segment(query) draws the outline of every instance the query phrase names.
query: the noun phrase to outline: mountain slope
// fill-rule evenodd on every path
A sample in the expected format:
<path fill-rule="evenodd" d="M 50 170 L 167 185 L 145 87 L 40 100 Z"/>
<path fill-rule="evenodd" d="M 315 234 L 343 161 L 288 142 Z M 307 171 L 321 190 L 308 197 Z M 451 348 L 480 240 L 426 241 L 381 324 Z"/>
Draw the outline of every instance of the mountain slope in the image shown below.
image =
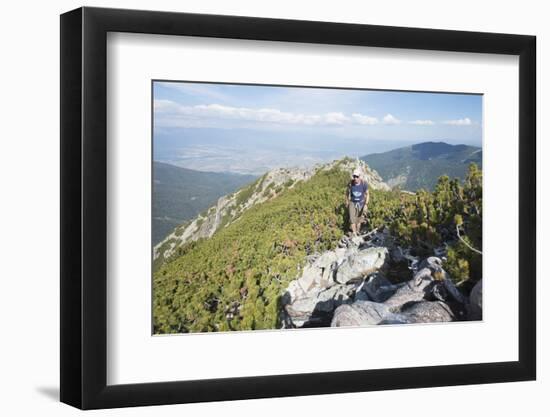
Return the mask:
<path fill-rule="evenodd" d="M 155 334 L 174 333 L 270 329 L 305 326 L 314 322 L 330 323 L 336 308 L 343 303 L 374 299 L 379 290 L 385 293 L 388 287 L 425 280 L 424 275 L 411 281 L 411 268 L 423 274 L 423 261 L 432 262 L 431 256 L 438 256 L 438 268 L 445 268 L 445 272 L 432 271 L 431 283 L 445 279 L 455 284 L 436 288 L 430 293 L 401 294 L 399 289 L 394 296 L 411 301 L 449 301 L 446 292 L 450 291 L 455 301 L 462 298 L 456 288 L 466 295 L 481 278 L 482 253 L 471 248 L 482 248 L 482 174 L 473 163 L 464 183 L 441 176 L 434 192 L 420 191 L 416 194 L 388 190 L 384 183 L 379 183 L 380 189 L 372 187 L 368 213 L 369 240 L 343 237 L 348 228 L 344 194 L 352 161 L 347 160 L 317 168 L 310 178 L 282 190 L 271 198 L 248 207 L 237 219 L 215 231 L 211 237 L 189 241 L 179 248 L 174 256 L 160 265 L 153 277 L 153 324 Z M 399 317 L 384 315 L 390 321 L 399 318 L 411 322 L 406 316 L 422 314 L 429 321 L 443 311 L 409 311 L 409 302 L 401 308 Z M 373 287 L 369 277 L 383 266 L 385 278 Z M 459 314 L 444 320 L 463 319 L 463 308 L 446 313 Z M 306 293 L 297 292 L 296 282 Z M 365 245 L 375 251 L 363 250 Z M 360 289 L 366 284 L 366 294 Z M 368 175 L 377 176 L 369 170 Z"/>
<path fill-rule="evenodd" d="M 233 196 L 223 197 L 220 202 L 233 201 L 241 196 L 244 200 L 240 204 L 218 203 L 201 224 L 220 217 L 216 212 L 225 207 L 225 214 L 230 213 L 231 220 L 208 232 L 209 238 L 188 239 L 173 250 L 171 258 L 160 264 L 154 275 L 154 328 L 156 333 L 172 333 L 194 331 L 222 331 L 238 329 L 265 329 L 276 328 L 280 312 L 280 293 L 297 275 L 306 256 L 331 248 L 338 242 L 347 226 L 347 210 L 344 204 L 345 189 L 351 170 L 357 164 L 349 158 L 312 169 L 303 180 L 269 187 L 269 178 L 278 178 L 277 171 L 272 171 Z M 375 173 L 363 167 L 374 194 L 376 189 L 389 189 Z M 165 241 L 167 245 L 178 242 Z M 239 213 L 236 217 L 231 212 Z"/>
<path fill-rule="evenodd" d="M 163 262 L 177 255 L 187 243 L 203 238 L 209 238 L 219 229 L 229 225 L 238 219 L 245 212 L 252 207 L 276 197 L 286 190 L 294 188 L 297 184 L 307 181 L 320 170 L 328 170 L 339 163 L 339 169 L 350 172 L 357 163 L 348 158 L 336 163 L 308 168 L 282 168 L 271 170 L 255 181 L 235 192 L 219 198 L 215 204 L 190 221 L 178 226 L 159 243 L 154 248 L 155 269 Z M 365 167 L 365 177 L 372 188 L 387 188 L 379 176 Z"/>
<path fill-rule="evenodd" d="M 400 148 L 387 152 L 367 155 L 360 158 L 379 173 L 388 185 L 411 191 L 415 191 L 421 188 L 433 190 L 439 176 L 444 175 L 454 178 L 464 179 L 470 163 L 475 162 L 481 169 L 482 163 L 482 150 L 478 147 L 463 145 L 452 145 L 442 142 L 427 142 Z"/>
<path fill-rule="evenodd" d="M 254 176 L 229 173 L 218 173 L 197 171 L 159 162 L 153 162 L 153 218 L 152 239 L 154 244 L 159 242 L 176 226 L 196 216 L 200 212 L 214 203 L 218 198 L 231 192 L 254 180 Z"/>

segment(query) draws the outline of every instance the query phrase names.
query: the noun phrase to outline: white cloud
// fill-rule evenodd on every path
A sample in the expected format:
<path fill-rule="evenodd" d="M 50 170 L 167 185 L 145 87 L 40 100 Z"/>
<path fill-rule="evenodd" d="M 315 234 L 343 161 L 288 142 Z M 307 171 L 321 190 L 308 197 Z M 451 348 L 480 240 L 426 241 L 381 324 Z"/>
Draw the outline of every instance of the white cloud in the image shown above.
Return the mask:
<path fill-rule="evenodd" d="M 386 114 L 388 115 L 384 116 L 383 121 L 384 124 L 393 124 L 393 125 L 402 123 L 401 122 L 401 121 L 392 115 L 390 114 Z"/>
<path fill-rule="evenodd" d="M 156 126 L 161 127 L 220 127 L 227 126 L 234 127 L 237 122 L 239 126 L 251 127 L 260 124 L 283 126 L 363 126 L 386 125 L 397 125 L 404 123 L 419 125 L 434 125 L 432 120 L 417 120 L 409 122 L 403 122 L 388 112 L 382 119 L 359 113 L 346 114 L 342 112 L 332 112 L 313 114 L 287 112 L 274 108 L 259 108 L 237 107 L 219 104 L 182 105 L 174 101 L 158 99 L 154 101 L 155 119 Z"/>
<path fill-rule="evenodd" d="M 436 124 L 431 120 L 413 120 L 415 121 L 411 121 L 410 124 L 416 125 L 420 125 L 429 126 Z"/>
<path fill-rule="evenodd" d="M 169 100 L 155 99 L 154 102 L 154 109 L 156 113 L 166 113 L 170 112 L 177 111 L 179 105 Z"/>
<path fill-rule="evenodd" d="M 473 123 L 470 118 L 465 117 L 467 118 L 452 120 L 445 121 L 443 122 L 444 124 L 460 126 L 465 126 L 472 125 Z"/>
<path fill-rule="evenodd" d="M 324 119 L 327 124 L 337 124 L 341 125 L 345 123 L 350 121 L 350 119 L 342 113 L 340 112 L 331 112 L 324 115 Z"/>
<path fill-rule="evenodd" d="M 374 125 L 379 123 L 379 121 L 376 117 L 366 116 L 368 115 L 363 115 L 359 113 L 353 113 L 352 116 L 353 120 L 358 123 L 362 125 Z"/>
<path fill-rule="evenodd" d="M 187 106 L 181 105 L 169 100 L 154 100 L 154 106 L 155 112 L 161 124 L 180 125 L 189 125 L 190 121 L 193 126 L 197 119 L 215 119 L 234 120 L 250 122 L 264 122 L 276 124 L 313 126 L 318 125 L 332 125 L 336 126 L 340 125 L 349 124 L 352 120 L 347 116 L 340 112 L 331 112 L 323 114 L 306 114 L 286 112 L 277 109 L 267 108 L 262 108 L 258 109 L 239 107 L 234 107 L 217 104 Z"/>
<path fill-rule="evenodd" d="M 163 82 L 157 81 L 154 85 L 159 85 L 163 87 L 171 89 L 185 94 L 190 95 L 204 99 L 206 97 L 211 100 L 221 101 L 226 102 L 232 98 L 214 88 L 212 84 L 187 83 L 183 82 Z"/>

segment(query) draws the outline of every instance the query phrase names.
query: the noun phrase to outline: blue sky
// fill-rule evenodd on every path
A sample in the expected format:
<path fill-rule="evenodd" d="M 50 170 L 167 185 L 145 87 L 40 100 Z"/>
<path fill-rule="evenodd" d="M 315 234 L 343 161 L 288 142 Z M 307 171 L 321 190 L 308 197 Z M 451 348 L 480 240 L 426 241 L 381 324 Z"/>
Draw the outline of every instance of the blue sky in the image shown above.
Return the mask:
<path fill-rule="evenodd" d="M 205 170 L 230 170 L 238 172 L 257 172 L 274 166 L 268 161 L 270 153 L 279 164 L 300 165 L 300 157 L 305 161 L 321 162 L 346 155 L 357 156 L 426 141 L 443 141 L 448 143 L 481 146 L 482 126 L 482 96 L 477 95 L 287 87 L 282 87 L 155 81 L 154 86 L 154 123 L 155 159 L 196 169 L 201 167 Z M 241 161 L 237 167 L 222 163 L 224 159 L 242 158 L 243 148 L 250 161 L 250 169 Z M 208 154 L 208 161 L 217 163 L 206 163 L 204 152 Z M 240 155 L 229 156 L 233 151 Z"/>

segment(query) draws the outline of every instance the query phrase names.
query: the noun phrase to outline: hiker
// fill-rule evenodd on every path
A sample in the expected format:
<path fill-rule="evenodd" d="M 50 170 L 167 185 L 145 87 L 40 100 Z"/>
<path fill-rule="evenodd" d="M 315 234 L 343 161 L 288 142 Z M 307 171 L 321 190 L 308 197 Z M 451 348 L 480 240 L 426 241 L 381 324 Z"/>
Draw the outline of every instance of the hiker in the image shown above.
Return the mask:
<path fill-rule="evenodd" d="M 352 174 L 352 176 L 347 188 L 346 195 L 346 205 L 348 206 L 349 214 L 350 227 L 352 235 L 355 236 L 360 232 L 361 224 L 365 222 L 363 215 L 366 211 L 369 200 L 369 194 L 368 185 L 366 181 L 362 179 L 362 174 L 359 169 L 355 169 Z"/>

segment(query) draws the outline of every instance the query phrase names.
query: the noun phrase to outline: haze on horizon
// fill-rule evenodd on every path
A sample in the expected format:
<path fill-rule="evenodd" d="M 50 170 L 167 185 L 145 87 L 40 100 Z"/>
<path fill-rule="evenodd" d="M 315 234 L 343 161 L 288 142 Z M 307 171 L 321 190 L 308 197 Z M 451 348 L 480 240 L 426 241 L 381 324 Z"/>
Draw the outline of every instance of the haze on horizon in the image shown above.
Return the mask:
<path fill-rule="evenodd" d="M 284 166 L 302 166 L 325 162 L 345 156 L 357 157 L 372 153 L 377 153 L 421 142 L 431 141 L 482 146 L 482 96 L 475 94 L 459 94 L 313 88 L 155 81 L 153 87 L 153 156 L 154 160 L 202 171 L 260 174 L 272 168 Z"/>

